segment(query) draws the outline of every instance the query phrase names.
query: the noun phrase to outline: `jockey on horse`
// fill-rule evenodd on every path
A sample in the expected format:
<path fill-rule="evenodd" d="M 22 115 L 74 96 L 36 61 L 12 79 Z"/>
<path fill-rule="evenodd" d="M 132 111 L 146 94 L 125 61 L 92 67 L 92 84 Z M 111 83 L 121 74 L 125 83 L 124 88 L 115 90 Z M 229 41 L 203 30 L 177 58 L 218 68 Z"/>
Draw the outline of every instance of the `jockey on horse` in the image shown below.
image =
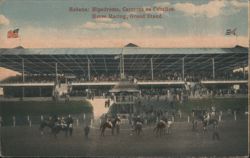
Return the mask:
<path fill-rule="evenodd" d="M 166 126 L 167 128 L 167 121 L 168 123 L 167 119 L 163 120 L 165 119 L 161 119 L 156 125 L 156 126 L 153 131 L 154 133 L 155 131 L 157 136 L 159 132 L 160 134 L 160 136 L 165 133 L 165 131 L 164 133 Z"/>
<path fill-rule="evenodd" d="M 68 126 L 66 121 L 65 123 L 64 117 L 60 118 L 61 117 L 52 116 L 54 117 L 49 117 L 49 119 L 45 119 L 45 120 L 41 122 L 40 127 L 41 135 L 43 135 L 43 131 L 45 127 L 49 127 L 51 130 L 52 134 L 54 134 L 55 138 L 57 134 L 61 131 L 65 131 L 65 136 L 67 136 L 68 128 L 69 130 L 69 124 Z M 71 123 L 72 125 L 73 123 L 73 118 L 71 122 Z M 72 127 L 73 129 L 73 127 L 71 124 Z"/>
<path fill-rule="evenodd" d="M 112 129 L 112 135 L 114 135 L 114 131 L 116 128 L 116 133 L 119 134 L 120 132 L 120 125 L 121 121 L 119 116 L 115 116 L 117 117 L 113 118 L 111 122 L 113 126 Z"/>
<path fill-rule="evenodd" d="M 134 123 L 134 130 L 138 136 L 139 135 L 141 135 L 139 134 L 144 131 L 142 131 L 143 120 L 140 118 L 139 114 L 135 119 L 133 125 Z"/>
<path fill-rule="evenodd" d="M 108 128 L 112 129 L 113 127 L 113 125 L 110 119 L 107 119 L 105 122 L 100 125 L 101 135 L 102 136 L 104 136 L 105 129 Z"/>
<path fill-rule="evenodd" d="M 209 112 L 206 112 L 203 118 L 203 132 L 206 132 L 207 131 L 207 127 L 210 125 L 217 126 L 218 125 L 218 121 L 215 117 L 215 116 L 212 118 Z"/>
<path fill-rule="evenodd" d="M 72 136 L 73 130 L 73 120 L 71 116 L 72 115 L 68 115 L 68 116 L 65 121 L 66 125 L 67 125 L 66 136 L 68 135 L 68 131 L 69 131 L 69 135 Z"/>
<path fill-rule="evenodd" d="M 120 123 L 121 121 L 119 116 L 114 117 L 116 118 L 110 118 L 106 119 L 106 121 L 100 125 L 101 135 L 104 136 L 104 133 L 106 128 L 110 128 L 112 132 L 112 135 L 114 135 L 114 132 L 116 128 L 116 133 L 119 134 L 120 130 Z"/>
<path fill-rule="evenodd" d="M 40 129 L 40 132 L 42 136 L 44 133 L 44 128 L 47 127 L 49 127 L 52 131 L 52 129 L 54 126 L 54 120 L 53 122 L 52 117 L 48 117 L 50 118 L 46 118 L 42 121 L 41 121 L 39 129 Z"/>

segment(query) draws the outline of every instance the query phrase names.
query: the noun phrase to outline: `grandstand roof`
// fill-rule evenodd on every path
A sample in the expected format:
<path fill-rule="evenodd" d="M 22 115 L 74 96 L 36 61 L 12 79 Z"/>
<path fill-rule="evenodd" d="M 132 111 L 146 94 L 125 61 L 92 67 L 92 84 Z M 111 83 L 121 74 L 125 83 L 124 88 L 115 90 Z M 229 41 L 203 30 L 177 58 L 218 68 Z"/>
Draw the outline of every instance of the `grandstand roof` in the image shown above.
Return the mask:
<path fill-rule="evenodd" d="M 159 73 L 172 71 L 181 72 L 182 68 L 182 60 L 184 57 L 185 65 L 185 72 L 192 71 L 212 71 L 212 58 L 214 58 L 216 72 L 230 71 L 236 68 L 247 66 L 248 62 L 248 49 L 238 46 L 231 48 L 143 48 L 137 47 L 115 48 L 62 48 L 30 49 L 21 48 L 9 49 L 0 49 L 0 66 L 20 72 L 22 72 L 22 60 L 24 60 L 25 70 L 26 73 L 39 74 L 55 74 L 55 63 L 58 63 L 58 73 L 67 74 L 86 74 L 88 70 L 88 58 L 90 63 L 91 74 L 100 73 L 111 73 L 115 72 L 119 73 L 119 63 L 120 61 L 118 55 L 123 54 L 124 58 L 125 72 L 138 73 L 150 73 L 151 69 L 151 57 L 153 62 L 154 72 Z"/>

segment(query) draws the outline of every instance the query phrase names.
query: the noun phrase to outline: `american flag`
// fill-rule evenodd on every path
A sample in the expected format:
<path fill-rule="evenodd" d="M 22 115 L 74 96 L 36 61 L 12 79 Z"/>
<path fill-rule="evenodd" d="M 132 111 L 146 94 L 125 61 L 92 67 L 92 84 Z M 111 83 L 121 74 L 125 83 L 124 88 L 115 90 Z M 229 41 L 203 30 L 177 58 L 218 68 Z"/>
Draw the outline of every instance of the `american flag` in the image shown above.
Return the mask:
<path fill-rule="evenodd" d="M 9 30 L 7 34 L 7 38 L 18 38 L 19 37 L 18 32 L 19 34 L 19 29 L 17 28 L 18 29 L 10 30 Z"/>
<path fill-rule="evenodd" d="M 237 28 L 233 28 L 235 29 L 227 29 L 225 35 L 232 35 L 237 36 L 236 32 Z"/>

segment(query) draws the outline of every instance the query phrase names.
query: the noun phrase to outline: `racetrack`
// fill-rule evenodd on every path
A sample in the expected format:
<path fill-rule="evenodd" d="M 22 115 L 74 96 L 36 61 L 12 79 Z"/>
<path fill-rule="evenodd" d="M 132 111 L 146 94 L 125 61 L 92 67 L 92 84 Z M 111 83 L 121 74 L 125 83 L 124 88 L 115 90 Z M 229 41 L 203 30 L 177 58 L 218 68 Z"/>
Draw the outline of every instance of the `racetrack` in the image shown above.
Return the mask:
<path fill-rule="evenodd" d="M 233 121 L 225 121 L 220 124 L 219 129 L 221 140 L 219 141 L 212 140 L 212 132 L 210 128 L 207 134 L 200 132 L 195 132 L 191 131 L 192 125 L 185 122 L 178 122 L 174 124 L 172 134 L 159 137 L 155 136 L 152 131 L 152 127 L 145 127 L 143 135 L 139 136 L 131 135 L 131 131 L 126 127 L 121 127 L 126 129 L 121 131 L 120 135 L 112 136 L 110 130 L 106 131 L 105 137 L 101 137 L 98 129 L 93 129 L 92 127 L 89 137 L 85 139 L 82 126 L 75 129 L 72 137 L 65 137 L 64 133 L 60 133 L 56 140 L 47 130 L 45 135 L 41 136 L 38 129 L 38 126 L 26 127 L 28 126 L 6 127 L 1 127 L 1 134 L 2 154 L 6 156 L 182 156 L 201 156 L 205 155 L 210 156 L 226 156 L 247 155 L 247 119 Z"/>

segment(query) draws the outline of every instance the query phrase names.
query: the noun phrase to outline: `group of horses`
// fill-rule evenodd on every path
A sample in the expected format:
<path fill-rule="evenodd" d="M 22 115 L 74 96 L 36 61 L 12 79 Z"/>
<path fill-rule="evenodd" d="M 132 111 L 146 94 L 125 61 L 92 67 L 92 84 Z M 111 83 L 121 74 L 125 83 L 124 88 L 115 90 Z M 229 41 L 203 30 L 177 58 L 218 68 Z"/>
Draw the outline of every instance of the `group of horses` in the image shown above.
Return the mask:
<path fill-rule="evenodd" d="M 114 135 L 116 130 L 116 132 L 117 136 L 120 132 L 120 126 L 121 120 L 118 118 L 113 118 L 109 119 L 108 119 L 102 123 L 101 123 L 100 127 L 101 135 L 102 136 L 106 135 L 104 134 L 106 129 L 111 129 L 112 136 L 113 135 Z M 171 128 L 173 123 L 172 121 L 168 121 L 160 120 L 156 125 L 153 131 L 156 135 L 162 135 L 166 133 L 169 134 L 171 133 Z M 143 122 L 145 122 L 141 119 L 138 118 L 134 120 L 132 124 L 132 132 L 133 132 L 137 135 L 141 135 L 139 134 L 143 133 Z"/>
<path fill-rule="evenodd" d="M 198 122 L 202 124 L 201 128 L 204 133 L 206 132 L 209 126 L 214 126 L 212 127 L 217 128 L 218 126 L 218 120 L 214 117 L 208 117 L 211 115 L 207 114 L 205 115 L 201 115 L 193 119 L 193 130 L 196 130 L 200 127 L 197 126 Z M 157 136 L 161 136 L 167 134 L 171 134 L 172 132 L 173 121 L 170 119 L 161 119 L 160 121 L 156 123 L 156 125 L 153 129 L 153 133 L 157 134 L 155 135 Z M 120 132 L 120 126 L 121 120 L 118 118 L 114 118 L 116 119 L 108 119 L 102 123 L 101 124 L 100 126 L 101 136 L 104 136 L 105 130 L 106 128 L 111 129 L 112 134 L 113 136 L 115 132 L 115 130 L 118 135 Z M 135 132 L 136 135 L 141 135 L 139 134 L 143 133 L 143 120 L 139 119 L 140 120 L 136 119 L 132 124 L 132 131 Z"/>
<path fill-rule="evenodd" d="M 66 118 L 50 117 L 49 118 L 43 120 L 40 125 L 40 131 L 42 136 L 44 133 L 44 128 L 47 127 L 51 129 L 51 133 L 56 137 L 57 135 L 60 131 L 64 131 L 65 132 L 65 136 L 68 136 L 68 132 L 70 136 L 72 136 L 73 128 L 73 120 L 70 116 Z M 107 119 L 101 123 L 100 128 L 100 133 L 101 136 L 105 136 L 105 130 L 107 129 L 111 129 L 111 134 L 113 135 L 116 133 L 118 136 L 120 132 L 120 127 L 121 121 L 119 117 L 115 117 L 117 118 L 111 118 Z M 219 126 L 218 125 L 218 120 L 213 117 L 207 117 L 210 115 L 201 115 L 193 119 L 193 130 L 197 130 L 198 129 L 197 125 L 199 121 L 202 125 L 202 127 L 204 134 L 207 130 L 208 126 L 212 125 L 215 127 Z M 155 135 L 157 136 L 161 136 L 167 134 L 171 134 L 172 132 L 173 121 L 171 120 L 165 119 L 161 119 L 160 121 L 156 123 L 155 127 L 153 129 L 153 133 L 157 134 Z M 143 131 L 143 120 L 139 118 L 137 118 L 133 121 L 132 126 L 132 130 L 136 135 L 140 135 Z"/>
<path fill-rule="evenodd" d="M 65 136 L 68 136 L 68 133 L 71 137 L 72 136 L 73 130 L 73 120 L 71 116 L 70 115 L 66 118 L 61 117 L 51 117 L 47 118 L 42 121 L 41 120 L 40 129 L 39 127 L 41 135 L 44 135 L 44 131 L 45 127 L 48 127 L 51 131 L 51 132 L 54 136 L 56 138 L 58 133 L 61 131 L 65 132 Z"/>
<path fill-rule="evenodd" d="M 193 122 L 193 128 L 192 128 L 194 131 L 198 129 L 198 123 L 200 123 L 201 124 L 203 133 L 205 133 L 207 130 L 209 126 L 213 126 L 213 128 L 217 128 L 218 126 L 219 121 L 214 117 L 216 116 L 211 113 L 207 112 L 206 113 L 198 115 L 199 116 L 194 117 L 192 124 Z"/>

